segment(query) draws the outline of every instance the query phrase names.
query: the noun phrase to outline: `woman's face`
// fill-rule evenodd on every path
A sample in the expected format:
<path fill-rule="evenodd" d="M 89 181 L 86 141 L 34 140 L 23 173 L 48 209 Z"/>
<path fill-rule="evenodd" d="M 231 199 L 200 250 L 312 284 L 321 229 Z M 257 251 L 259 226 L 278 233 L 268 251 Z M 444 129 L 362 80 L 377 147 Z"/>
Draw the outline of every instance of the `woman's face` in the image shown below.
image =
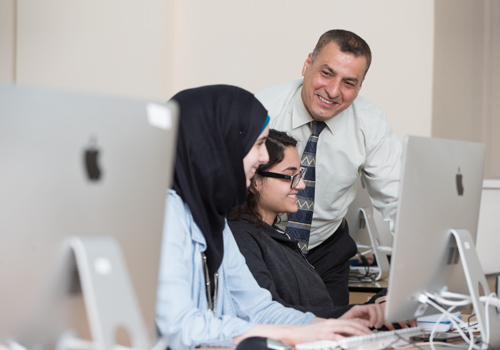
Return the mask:
<path fill-rule="evenodd" d="M 297 187 L 293 189 L 291 187 L 291 180 L 287 179 L 264 177 L 259 177 L 255 182 L 255 187 L 261 196 L 258 205 L 258 210 L 265 222 L 271 225 L 279 213 L 287 213 L 296 212 L 298 209 L 296 202 L 297 200 L 296 196 L 299 190 L 304 189 L 305 185 L 302 178 Z M 301 166 L 299 154 L 295 147 L 290 146 L 285 149 L 283 161 L 275 165 L 266 171 L 292 176 L 299 172 Z"/>
<path fill-rule="evenodd" d="M 243 160 L 244 168 L 246 179 L 246 184 L 247 188 L 250 186 L 251 180 L 260 164 L 264 164 L 269 161 L 269 157 L 266 146 L 265 147 L 265 142 L 269 133 L 269 126 L 267 126 L 262 132 L 259 136 L 254 144 Z"/>

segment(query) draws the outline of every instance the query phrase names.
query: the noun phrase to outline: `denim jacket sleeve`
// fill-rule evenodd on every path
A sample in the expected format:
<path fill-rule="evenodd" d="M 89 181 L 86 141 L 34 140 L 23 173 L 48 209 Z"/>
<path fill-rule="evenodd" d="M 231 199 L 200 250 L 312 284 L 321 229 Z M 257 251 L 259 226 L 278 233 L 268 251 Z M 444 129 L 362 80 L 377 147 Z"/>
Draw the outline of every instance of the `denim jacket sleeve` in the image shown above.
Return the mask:
<path fill-rule="evenodd" d="M 201 254 L 206 248 L 204 237 L 193 220 L 190 210 L 174 191 L 169 191 L 166 208 L 157 298 L 156 319 L 160 333 L 168 338 L 172 349 L 190 349 L 199 345 L 217 347 L 234 346 L 232 338 L 248 331 L 257 323 L 308 324 L 315 315 L 285 308 L 281 305 L 272 301 L 269 292 L 260 288 L 248 269 L 227 225 L 224 231 L 224 245 L 225 251 L 223 261 L 219 271 L 219 281 L 216 314 L 209 310 L 205 290 Z"/>

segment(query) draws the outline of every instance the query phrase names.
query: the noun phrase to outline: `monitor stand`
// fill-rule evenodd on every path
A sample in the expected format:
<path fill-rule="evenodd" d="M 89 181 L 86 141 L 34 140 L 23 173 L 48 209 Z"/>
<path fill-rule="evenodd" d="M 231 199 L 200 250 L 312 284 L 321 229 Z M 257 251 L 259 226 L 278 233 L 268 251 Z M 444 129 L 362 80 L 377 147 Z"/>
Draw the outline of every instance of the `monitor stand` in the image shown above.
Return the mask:
<path fill-rule="evenodd" d="M 484 343 L 496 348 L 500 347 L 500 320 L 500 310 L 490 304 L 487 316 L 485 312 L 485 306 L 480 300 L 479 285 L 482 289 L 487 297 L 490 293 L 489 288 L 477 254 L 475 248 L 474 241 L 469 231 L 462 229 L 453 229 L 451 232 L 455 238 L 462 263 L 473 307 L 475 311 L 481 336 Z M 487 334 L 487 329 L 489 329 L 489 334 Z"/>
<path fill-rule="evenodd" d="M 485 304 L 480 300 L 481 296 L 479 287 L 481 288 L 485 296 L 489 296 L 490 292 L 485 276 L 475 249 L 474 241 L 469 231 L 465 229 L 453 229 L 449 231 L 454 237 L 462 264 L 471 302 L 478 322 L 477 326 L 479 330 L 483 344 L 481 349 L 486 349 L 489 347 L 496 348 L 500 348 L 500 334 L 498 331 L 500 328 L 500 303 L 497 298 L 489 306 L 487 314 L 485 311 Z M 416 317 L 426 309 L 428 305 L 426 296 L 422 295 L 421 304 L 415 315 Z"/>
<path fill-rule="evenodd" d="M 88 349 L 103 350 L 113 348 L 116 344 L 116 333 L 118 329 L 125 330 L 128 334 L 131 347 L 135 349 L 146 349 L 150 347 L 144 322 L 138 304 L 136 300 L 122 253 L 118 244 L 111 236 L 82 236 L 70 238 L 69 244 L 74 254 L 92 338 L 92 342 L 79 339 L 69 333 L 61 337 L 58 344 L 58 350 L 77 350 Z"/>
<path fill-rule="evenodd" d="M 386 279 L 389 275 L 390 267 L 388 258 L 386 253 L 380 243 L 381 239 L 380 235 L 373 218 L 373 211 L 366 208 L 359 208 L 359 230 L 368 230 L 368 236 L 370 237 L 371 247 L 372 248 L 379 268 L 379 272 L 375 280 Z"/>

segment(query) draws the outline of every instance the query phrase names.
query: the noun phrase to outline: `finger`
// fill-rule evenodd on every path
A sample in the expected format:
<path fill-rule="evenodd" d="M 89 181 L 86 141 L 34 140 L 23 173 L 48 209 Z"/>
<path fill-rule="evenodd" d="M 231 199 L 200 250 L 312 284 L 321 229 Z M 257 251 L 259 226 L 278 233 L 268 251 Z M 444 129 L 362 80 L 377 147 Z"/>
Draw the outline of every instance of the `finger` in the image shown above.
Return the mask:
<path fill-rule="evenodd" d="M 398 323 L 401 327 L 402 328 L 408 328 L 408 326 L 406 320 L 404 321 L 399 321 Z"/>
<path fill-rule="evenodd" d="M 370 313 L 370 326 L 372 327 L 379 328 L 383 325 L 384 321 L 384 316 L 382 308 L 380 305 L 375 304 L 373 305 L 369 305 L 371 306 L 369 311 Z"/>
<path fill-rule="evenodd" d="M 351 320 L 359 323 L 360 323 L 364 326 L 367 327 L 371 327 L 370 322 L 369 320 L 361 318 L 355 318 Z"/>
<path fill-rule="evenodd" d="M 418 325 L 417 319 L 412 319 L 407 322 L 409 323 L 411 327 L 417 327 Z"/>
<path fill-rule="evenodd" d="M 378 321 L 378 316 L 377 305 L 369 305 L 371 306 L 367 309 L 369 320 L 369 326 L 371 327 L 375 327 L 375 325 Z"/>
<path fill-rule="evenodd" d="M 378 328 L 382 327 L 385 322 L 385 310 L 383 306 L 379 304 L 378 307 L 378 321 L 376 325 L 377 329 Z"/>
<path fill-rule="evenodd" d="M 359 319 L 355 320 L 339 320 L 331 319 L 329 323 L 325 324 L 326 330 L 328 334 L 328 338 L 331 338 L 332 334 L 333 333 L 345 335 L 361 335 L 370 334 L 371 332 L 367 326 L 362 323 L 362 320 Z"/>
<path fill-rule="evenodd" d="M 339 334 L 332 334 L 334 335 L 330 338 L 332 338 L 331 340 L 337 341 L 345 338 L 345 337 Z"/>
<path fill-rule="evenodd" d="M 345 321 L 340 322 L 342 323 L 338 323 L 338 329 L 336 326 L 334 332 L 338 332 L 342 334 L 349 335 L 359 335 L 370 334 L 371 332 L 369 328 L 366 325 L 362 324 L 361 320 L 358 319 L 358 321 L 351 320 Z"/>
<path fill-rule="evenodd" d="M 395 328 L 392 323 L 388 322 L 387 321 L 384 325 L 386 326 L 388 330 L 393 331 L 391 330 L 395 330 Z"/>

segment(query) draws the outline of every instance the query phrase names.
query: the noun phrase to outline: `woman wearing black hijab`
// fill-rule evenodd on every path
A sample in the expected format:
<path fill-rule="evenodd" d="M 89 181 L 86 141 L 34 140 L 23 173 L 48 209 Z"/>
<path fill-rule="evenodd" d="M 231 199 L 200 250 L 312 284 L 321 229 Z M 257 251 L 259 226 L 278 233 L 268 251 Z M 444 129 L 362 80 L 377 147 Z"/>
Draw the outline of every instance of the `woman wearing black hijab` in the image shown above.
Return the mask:
<path fill-rule="evenodd" d="M 225 218 L 231 208 L 244 202 L 247 188 L 258 166 L 269 161 L 265 143 L 269 128 L 267 112 L 254 96 L 245 90 L 236 87 L 219 85 L 186 90 L 172 97 L 180 105 L 180 115 L 173 190 L 168 193 L 162 248 L 157 305 L 157 323 L 160 333 L 168 338 L 172 349 L 190 349 L 199 345 L 231 347 L 250 336 L 263 336 L 278 339 L 290 344 L 294 344 L 324 339 L 334 339 L 349 334 L 361 335 L 369 333 L 368 321 L 334 320 L 317 319 L 314 315 L 287 308 L 272 300 L 268 291 L 260 288 L 248 269 L 228 227 Z"/>

